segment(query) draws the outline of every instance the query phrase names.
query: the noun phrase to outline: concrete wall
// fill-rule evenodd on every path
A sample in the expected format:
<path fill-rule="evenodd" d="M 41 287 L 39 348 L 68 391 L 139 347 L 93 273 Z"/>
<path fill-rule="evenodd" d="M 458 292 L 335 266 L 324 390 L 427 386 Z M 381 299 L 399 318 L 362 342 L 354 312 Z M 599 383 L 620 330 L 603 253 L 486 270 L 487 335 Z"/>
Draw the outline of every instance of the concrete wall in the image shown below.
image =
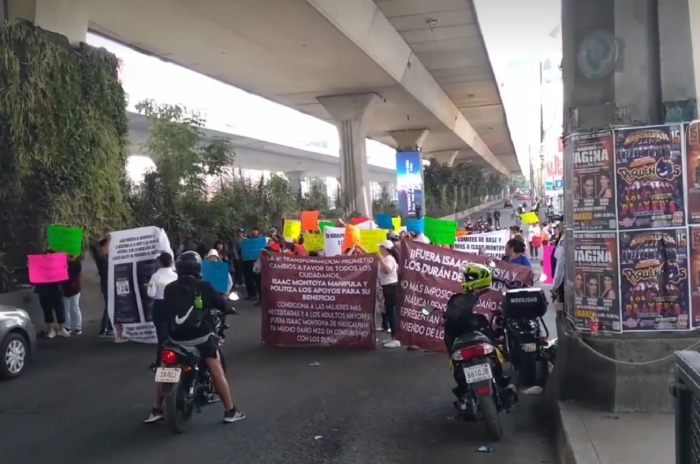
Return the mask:
<path fill-rule="evenodd" d="M 662 101 L 676 101 L 697 97 L 695 81 L 696 72 L 693 57 L 693 49 L 691 29 L 690 7 L 689 3 L 696 0 L 658 0 L 658 14 L 660 49 L 660 68 Z M 700 25 L 700 16 L 695 21 L 697 30 Z M 700 46 L 698 49 L 698 58 L 700 58 Z M 700 7 L 696 13 L 700 15 Z"/>

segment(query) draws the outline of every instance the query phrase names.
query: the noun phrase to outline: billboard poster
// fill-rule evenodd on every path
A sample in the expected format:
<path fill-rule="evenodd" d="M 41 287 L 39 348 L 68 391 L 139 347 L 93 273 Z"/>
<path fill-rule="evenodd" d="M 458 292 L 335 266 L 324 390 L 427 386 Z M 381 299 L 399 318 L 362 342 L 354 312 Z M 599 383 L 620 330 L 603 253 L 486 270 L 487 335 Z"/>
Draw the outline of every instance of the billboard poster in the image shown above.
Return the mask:
<path fill-rule="evenodd" d="M 375 349 L 375 314 L 378 264 L 377 257 L 370 256 L 303 257 L 264 253 L 262 258 L 262 339 L 268 346 L 339 347 L 366 349 Z"/>
<path fill-rule="evenodd" d="M 686 168 L 687 184 L 687 198 L 688 220 L 688 224 L 700 224 L 700 121 L 696 121 L 687 125 L 685 141 L 686 145 L 687 169 Z"/>
<path fill-rule="evenodd" d="M 401 343 L 408 346 L 416 346 L 426 350 L 442 352 L 446 351 L 444 340 L 443 320 L 442 315 L 451 296 L 456 293 L 462 292 L 463 270 L 466 264 L 472 262 L 487 264 L 490 258 L 402 239 L 399 264 L 400 270 L 399 292 L 397 308 L 399 315 L 399 332 L 397 336 Z M 520 282 L 530 286 L 533 282 L 533 273 L 530 268 L 501 261 L 495 261 L 494 277 L 507 283 Z M 492 289 L 484 293 L 475 306 L 474 311 L 490 318 L 493 311 L 499 309 L 503 299 L 504 285 L 500 282 L 494 281 Z M 423 315 L 422 308 L 431 307 L 435 310 L 430 316 Z"/>
<path fill-rule="evenodd" d="M 396 183 L 396 187 L 398 195 L 400 212 L 402 217 L 414 217 L 418 216 L 417 211 L 423 215 L 424 211 L 423 206 L 424 205 L 422 155 L 419 151 L 409 151 L 407 152 L 397 152 L 396 155 L 397 164 L 396 171 L 397 178 Z"/>
<path fill-rule="evenodd" d="M 681 148 L 681 125 L 671 125 L 615 130 L 615 153 L 616 159 L 618 218 L 620 230 L 627 229 L 658 228 L 680 226 L 685 225 L 685 215 L 683 177 L 683 164 Z"/>
<path fill-rule="evenodd" d="M 698 329 L 700 326 L 700 228 L 690 227 L 690 274 L 689 278 L 690 282 L 691 304 L 692 311 L 693 327 Z"/>
<path fill-rule="evenodd" d="M 597 320 L 600 331 L 620 332 L 621 326 L 618 267 L 618 256 L 617 233 L 609 231 L 597 232 L 574 232 L 574 280 L 573 284 L 574 302 L 574 309 L 573 318 L 577 327 L 586 330 L 591 329 L 592 324 Z"/>
<path fill-rule="evenodd" d="M 573 177 L 572 187 L 574 222 L 574 229 L 579 230 L 614 230 L 616 226 L 613 137 L 611 130 L 603 130 L 594 132 L 574 134 L 570 139 L 573 161 Z"/>
<path fill-rule="evenodd" d="M 634 331 L 676 330 L 689 328 L 688 261 L 688 234 L 686 229 L 674 229 L 620 232 L 620 261 L 621 297 L 623 317 L 623 331 Z"/>
<path fill-rule="evenodd" d="M 108 313 L 114 328 L 115 338 L 119 341 L 128 340 L 147 343 L 156 343 L 156 334 L 152 319 L 153 300 L 147 295 L 147 285 L 152 275 L 160 266 L 157 258 L 164 251 L 172 253 L 167 235 L 164 230 L 156 227 L 144 227 L 135 229 L 112 232 L 110 235 L 108 273 Z"/>

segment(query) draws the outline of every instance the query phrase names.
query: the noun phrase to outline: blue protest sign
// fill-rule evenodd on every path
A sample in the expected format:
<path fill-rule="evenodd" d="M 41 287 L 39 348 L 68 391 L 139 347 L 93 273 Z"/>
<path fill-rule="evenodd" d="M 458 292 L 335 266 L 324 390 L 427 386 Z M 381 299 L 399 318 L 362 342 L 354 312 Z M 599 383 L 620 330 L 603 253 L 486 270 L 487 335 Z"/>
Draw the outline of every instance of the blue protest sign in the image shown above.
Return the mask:
<path fill-rule="evenodd" d="M 228 291 L 229 275 L 229 264 L 225 262 L 203 261 L 202 264 L 202 280 L 209 282 L 219 293 L 225 293 Z"/>
<path fill-rule="evenodd" d="M 406 222 L 406 227 L 409 232 L 413 232 L 422 234 L 425 230 L 424 218 L 418 219 L 406 219 L 405 224 Z"/>
<path fill-rule="evenodd" d="M 392 216 L 388 214 L 374 214 L 374 220 L 378 227 L 378 228 L 383 229 L 391 230 L 393 227 Z"/>
<path fill-rule="evenodd" d="M 262 251 L 267 245 L 267 237 L 258 237 L 256 238 L 252 238 L 244 239 L 240 241 L 241 249 L 242 253 L 243 261 L 247 261 L 256 260 L 260 255 Z"/>

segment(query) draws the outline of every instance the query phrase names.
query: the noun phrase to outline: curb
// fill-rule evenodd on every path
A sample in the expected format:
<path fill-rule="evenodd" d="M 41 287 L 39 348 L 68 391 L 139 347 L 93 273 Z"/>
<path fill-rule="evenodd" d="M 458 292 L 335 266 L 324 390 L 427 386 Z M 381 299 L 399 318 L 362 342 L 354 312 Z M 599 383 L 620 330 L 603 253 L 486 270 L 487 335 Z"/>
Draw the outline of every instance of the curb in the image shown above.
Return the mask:
<path fill-rule="evenodd" d="M 559 464 L 602 464 L 594 446 L 582 417 L 578 414 L 576 405 L 572 403 L 556 401 L 556 412 L 554 410 L 555 442 Z"/>

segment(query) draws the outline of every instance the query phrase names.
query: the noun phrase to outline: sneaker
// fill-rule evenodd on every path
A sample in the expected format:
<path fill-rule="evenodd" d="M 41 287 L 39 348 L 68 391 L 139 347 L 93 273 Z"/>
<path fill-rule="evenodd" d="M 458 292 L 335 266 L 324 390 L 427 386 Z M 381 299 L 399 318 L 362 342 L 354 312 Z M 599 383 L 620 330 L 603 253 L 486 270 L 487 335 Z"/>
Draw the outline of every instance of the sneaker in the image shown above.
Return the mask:
<path fill-rule="evenodd" d="M 216 403 L 220 401 L 220 398 L 217 394 L 213 393 L 209 393 L 207 394 L 206 395 L 206 399 L 208 404 Z"/>
<path fill-rule="evenodd" d="M 240 411 L 235 408 L 231 410 L 226 412 L 224 416 L 223 422 L 226 423 L 232 423 L 240 421 L 246 418 L 246 415 Z"/>
<path fill-rule="evenodd" d="M 75 335 L 77 336 L 82 335 L 82 330 L 80 329 L 71 329 L 70 331 L 71 335 Z"/>
<path fill-rule="evenodd" d="M 57 334 L 55 329 L 53 328 L 55 327 L 51 327 L 46 334 L 46 338 L 52 339 L 52 338 L 56 337 Z"/>
<path fill-rule="evenodd" d="M 401 345 L 400 341 L 393 339 L 389 341 L 383 344 L 384 349 L 385 348 L 396 348 L 401 347 Z"/>
<path fill-rule="evenodd" d="M 70 337 L 71 335 L 71 333 L 67 330 L 64 328 L 62 328 L 56 332 L 56 335 L 59 337 Z"/>
<path fill-rule="evenodd" d="M 164 415 L 162 410 L 161 409 L 153 408 L 150 413 L 148 417 L 143 421 L 145 424 L 149 424 L 157 422 L 164 419 Z"/>
<path fill-rule="evenodd" d="M 376 330 L 378 332 L 382 332 L 387 331 L 387 329 L 383 327 L 377 327 Z"/>

